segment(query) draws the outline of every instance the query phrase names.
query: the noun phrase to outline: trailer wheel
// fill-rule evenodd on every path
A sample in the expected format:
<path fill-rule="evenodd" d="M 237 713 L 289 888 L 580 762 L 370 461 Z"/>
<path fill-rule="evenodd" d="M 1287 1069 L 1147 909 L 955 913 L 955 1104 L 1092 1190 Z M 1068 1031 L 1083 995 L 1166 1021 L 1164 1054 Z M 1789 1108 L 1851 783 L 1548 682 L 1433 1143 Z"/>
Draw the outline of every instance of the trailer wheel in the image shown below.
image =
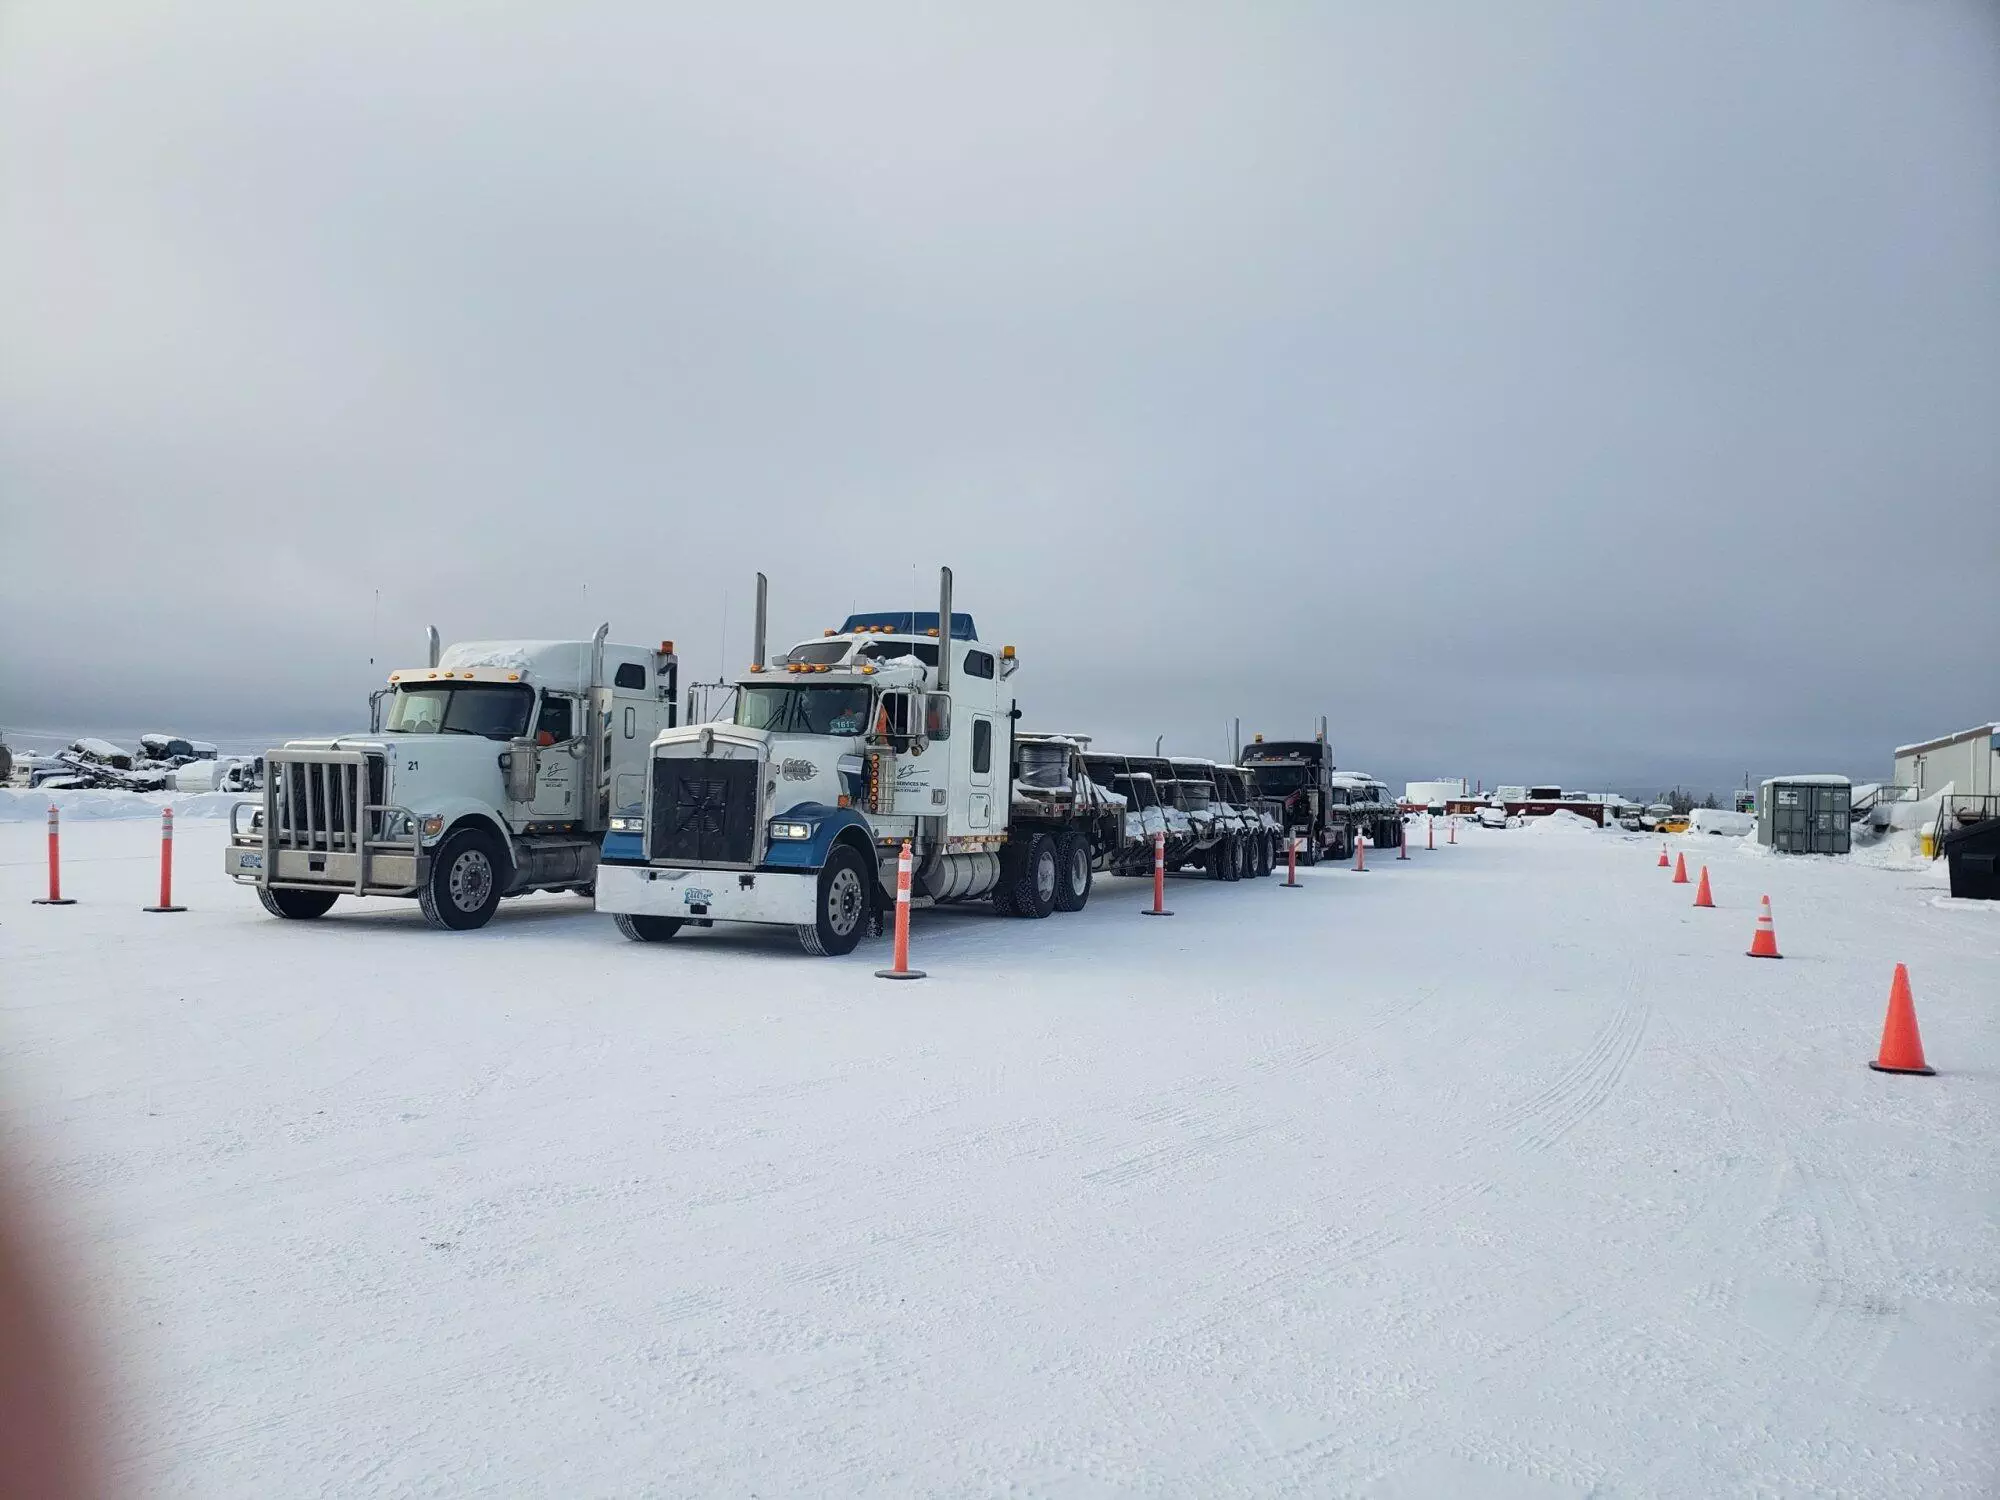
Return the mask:
<path fill-rule="evenodd" d="M 272 915 L 291 920 L 306 920 L 321 917 L 332 907 L 337 899 L 337 893 L 324 891 L 258 888 L 259 903 Z"/>
<path fill-rule="evenodd" d="M 615 917 L 616 926 L 625 937 L 632 941 L 654 943 L 667 941 L 674 937 L 684 924 L 682 920 L 655 915 L 619 913 Z"/>
<path fill-rule="evenodd" d="M 797 925 L 797 935 L 805 951 L 816 956 L 841 956 L 854 951 L 868 925 L 872 900 L 870 889 L 876 878 L 857 852 L 846 845 L 836 845 L 820 872 L 816 900 L 816 921 Z"/>
<path fill-rule="evenodd" d="M 508 882 L 506 857 L 494 835 L 476 826 L 465 826 L 450 834 L 432 857 L 429 877 L 419 893 L 420 907 L 429 926 L 445 930 L 473 930 L 484 926 L 491 917 Z"/>
<path fill-rule="evenodd" d="M 1255 872 L 1258 878 L 1266 878 L 1274 872 L 1276 860 L 1273 836 L 1268 830 L 1261 833 L 1257 839 L 1257 867 Z"/>
<path fill-rule="evenodd" d="M 1059 834 L 1055 840 L 1055 852 L 1058 868 L 1058 881 L 1054 899 L 1055 911 L 1070 912 L 1081 910 L 1086 904 L 1092 889 L 1093 875 L 1090 847 L 1087 838 L 1079 831 L 1071 830 Z"/>
<path fill-rule="evenodd" d="M 1056 896 L 1061 880 L 1055 840 L 1046 834 L 1036 834 L 1032 838 L 1022 859 L 1009 898 L 1014 915 L 1025 918 L 1045 918 L 1056 909 Z"/>

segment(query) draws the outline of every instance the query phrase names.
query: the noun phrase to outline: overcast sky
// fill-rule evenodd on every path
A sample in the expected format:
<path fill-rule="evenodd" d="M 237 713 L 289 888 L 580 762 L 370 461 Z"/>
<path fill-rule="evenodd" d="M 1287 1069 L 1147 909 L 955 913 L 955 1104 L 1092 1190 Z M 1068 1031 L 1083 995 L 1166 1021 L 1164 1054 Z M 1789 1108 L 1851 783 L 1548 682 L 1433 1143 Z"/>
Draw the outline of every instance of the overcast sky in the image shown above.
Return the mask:
<path fill-rule="evenodd" d="M 1890 746 L 2000 716 L 2000 7 L 1988 0 L 1534 3 L 828 5 L 136 3 L 0 3 L 0 725 L 210 733 L 365 726 L 365 694 L 437 624 L 446 635 L 673 637 L 699 677 L 747 662 L 753 571 L 771 575 L 775 639 L 813 635 L 852 608 L 927 603 L 944 562 L 987 639 L 1017 644 L 1026 724 L 1217 755 L 1231 717 L 1278 737 L 1329 716 L 1338 760 L 1397 780 L 1437 773 L 1647 790 L 1807 769 L 1886 774 Z"/>

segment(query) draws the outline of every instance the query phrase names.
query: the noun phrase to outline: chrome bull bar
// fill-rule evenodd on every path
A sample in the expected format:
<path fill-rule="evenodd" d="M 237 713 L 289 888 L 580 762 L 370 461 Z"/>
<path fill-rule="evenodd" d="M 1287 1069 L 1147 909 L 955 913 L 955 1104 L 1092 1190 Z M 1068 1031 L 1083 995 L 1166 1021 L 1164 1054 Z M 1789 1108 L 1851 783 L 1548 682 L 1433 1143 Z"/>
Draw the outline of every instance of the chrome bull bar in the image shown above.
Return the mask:
<path fill-rule="evenodd" d="M 420 826 L 413 811 L 401 805 L 368 801 L 370 761 L 383 759 L 357 749 L 270 752 L 261 802 L 240 801 L 230 808 L 231 844 L 256 843 L 263 849 L 256 881 L 264 889 L 276 885 L 350 891 L 357 896 L 371 893 L 373 861 L 382 855 L 409 859 L 410 878 L 376 890 L 405 894 L 414 889 L 422 851 Z M 319 877 L 321 866 L 352 861 L 352 879 Z M 260 826 L 242 829 L 239 818 L 246 807 L 261 812 Z M 289 855 L 303 857 L 309 871 L 285 873 Z"/>

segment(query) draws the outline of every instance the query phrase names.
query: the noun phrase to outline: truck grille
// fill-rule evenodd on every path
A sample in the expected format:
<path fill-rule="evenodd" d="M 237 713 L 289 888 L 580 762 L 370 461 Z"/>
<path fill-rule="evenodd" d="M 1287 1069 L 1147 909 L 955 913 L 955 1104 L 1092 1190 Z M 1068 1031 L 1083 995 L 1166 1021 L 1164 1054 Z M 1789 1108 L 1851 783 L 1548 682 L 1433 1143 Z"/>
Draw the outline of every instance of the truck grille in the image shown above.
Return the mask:
<path fill-rule="evenodd" d="M 758 760 L 662 758 L 654 760 L 652 777 L 651 838 L 650 858 L 698 864 L 749 864 L 755 860 Z"/>
<path fill-rule="evenodd" d="M 381 812 L 367 813 L 368 805 L 380 806 L 385 801 L 386 769 L 383 757 L 345 752 L 278 752 L 266 759 L 272 786 L 273 811 L 269 839 L 280 848 L 358 853 L 364 840 L 381 838 Z"/>

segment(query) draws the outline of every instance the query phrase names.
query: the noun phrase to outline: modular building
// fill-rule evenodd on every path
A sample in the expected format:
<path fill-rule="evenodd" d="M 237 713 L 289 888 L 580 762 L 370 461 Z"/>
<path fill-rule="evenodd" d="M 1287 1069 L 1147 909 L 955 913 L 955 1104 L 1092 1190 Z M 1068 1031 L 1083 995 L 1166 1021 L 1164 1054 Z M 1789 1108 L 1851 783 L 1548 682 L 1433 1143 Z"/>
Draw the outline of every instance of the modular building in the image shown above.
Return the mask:
<path fill-rule="evenodd" d="M 1443 807 L 1454 800 L 1465 798 L 1467 791 L 1464 778 L 1456 777 L 1407 782 L 1403 802 L 1407 808 Z"/>
<path fill-rule="evenodd" d="M 1840 775 L 1816 774 L 1772 778 L 1763 782 L 1758 800 L 1757 841 L 1779 852 L 1846 854 L 1850 847 L 1852 788 L 1850 779 Z"/>
<path fill-rule="evenodd" d="M 1926 800 L 1948 786 L 1958 796 L 1991 796 L 2000 792 L 2000 723 L 1989 723 L 1924 742 L 1898 747 L 1894 753 L 1893 784 L 1914 788 L 1914 800 Z"/>

